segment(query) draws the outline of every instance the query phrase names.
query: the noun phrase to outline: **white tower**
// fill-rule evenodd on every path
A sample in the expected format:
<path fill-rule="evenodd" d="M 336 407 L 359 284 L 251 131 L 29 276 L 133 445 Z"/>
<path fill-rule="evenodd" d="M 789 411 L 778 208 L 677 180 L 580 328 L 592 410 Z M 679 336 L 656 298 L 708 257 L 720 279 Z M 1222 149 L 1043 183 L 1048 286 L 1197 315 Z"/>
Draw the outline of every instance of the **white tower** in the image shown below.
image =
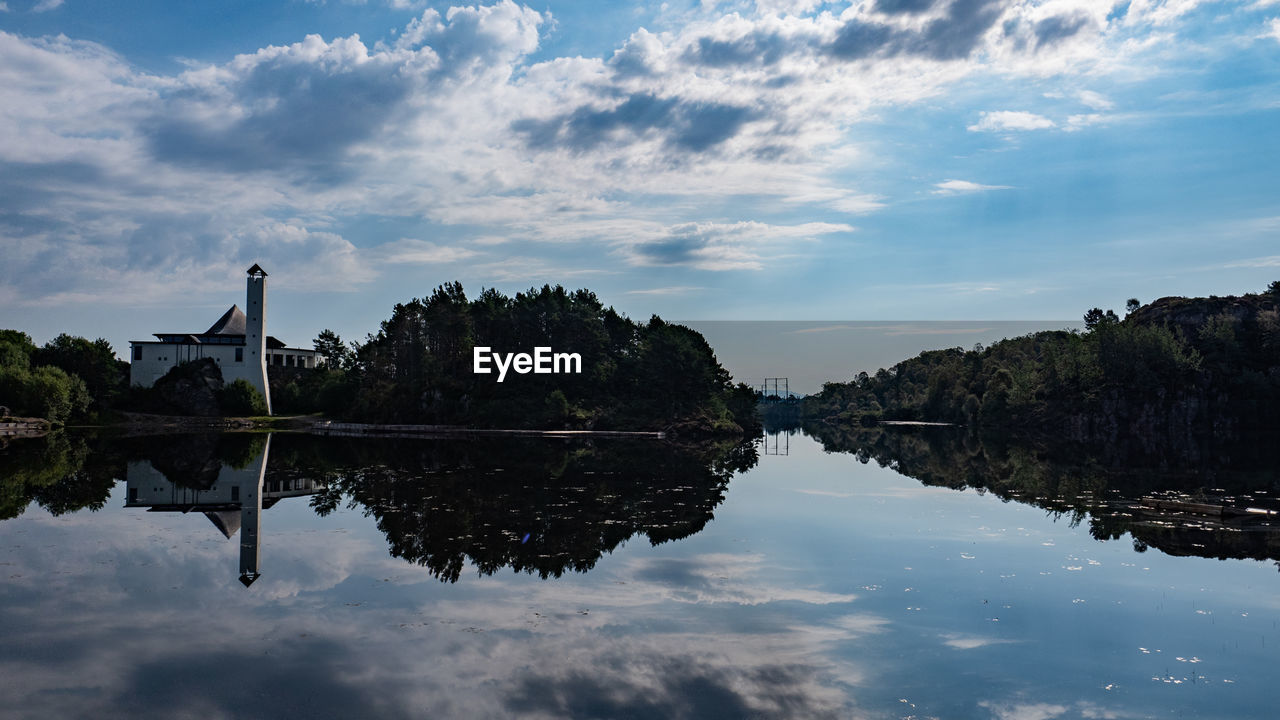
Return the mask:
<path fill-rule="evenodd" d="M 245 363 L 249 380 L 262 394 L 266 403 L 268 416 L 271 414 L 271 400 L 267 377 L 265 318 L 266 310 L 266 280 L 267 274 L 258 264 L 254 264 L 247 272 L 246 321 L 245 337 L 246 347 Z"/>

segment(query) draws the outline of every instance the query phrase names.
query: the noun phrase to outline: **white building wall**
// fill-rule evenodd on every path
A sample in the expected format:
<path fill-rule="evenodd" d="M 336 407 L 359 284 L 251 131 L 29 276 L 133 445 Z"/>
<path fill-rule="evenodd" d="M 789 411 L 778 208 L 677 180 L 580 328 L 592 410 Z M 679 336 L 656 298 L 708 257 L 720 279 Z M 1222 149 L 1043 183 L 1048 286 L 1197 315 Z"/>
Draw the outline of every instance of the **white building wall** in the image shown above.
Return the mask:
<path fill-rule="evenodd" d="M 263 382 L 264 368 L 261 363 L 256 366 L 249 361 L 249 349 L 244 346 L 216 344 L 188 345 L 158 343 L 134 345 L 131 354 L 135 358 L 141 347 L 141 358 L 132 360 L 130 368 L 130 384 L 150 387 L 173 367 L 180 363 L 205 357 L 214 359 L 221 371 L 225 382 L 230 383 L 237 379 L 244 379 L 257 387 Z M 242 360 L 236 361 L 236 349 L 241 350 Z"/>

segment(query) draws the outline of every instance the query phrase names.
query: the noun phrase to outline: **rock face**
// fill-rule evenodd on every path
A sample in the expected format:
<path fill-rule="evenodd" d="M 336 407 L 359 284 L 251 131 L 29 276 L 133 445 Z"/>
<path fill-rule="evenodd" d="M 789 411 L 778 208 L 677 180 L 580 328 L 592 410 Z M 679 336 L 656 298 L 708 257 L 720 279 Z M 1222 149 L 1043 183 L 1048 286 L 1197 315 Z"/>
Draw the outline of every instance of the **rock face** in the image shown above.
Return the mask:
<path fill-rule="evenodd" d="M 212 417 L 221 415 L 219 400 L 219 394 L 224 385 L 221 371 L 214 359 L 205 358 L 176 366 L 154 384 L 157 397 L 175 414 Z"/>

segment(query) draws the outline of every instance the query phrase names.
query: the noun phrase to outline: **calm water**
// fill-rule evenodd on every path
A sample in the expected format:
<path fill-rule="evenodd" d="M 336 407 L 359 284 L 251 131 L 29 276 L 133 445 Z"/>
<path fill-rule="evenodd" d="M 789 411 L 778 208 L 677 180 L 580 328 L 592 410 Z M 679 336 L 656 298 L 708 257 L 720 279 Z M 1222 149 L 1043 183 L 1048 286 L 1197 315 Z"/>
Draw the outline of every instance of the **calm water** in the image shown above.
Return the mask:
<path fill-rule="evenodd" d="M 1047 465 L 1012 452 L 982 451 L 986 466 L 967 466 L 938 446 L 892 437 L 822 439 L 792 432 L 752 446 L 680 450 L 664 444 L 315 439 L 297 436 L 99 440 L 10 445 L 3 453 L 0 542 L 0 703 L 7 717 L 753 717 L 984 718 L 1275 717 L 1280 639 L 1280 540 L 1267 523 L 1221 523 L 1127 511 L 1113 475 Z M 1265 505 L 1275 476 L 1251 473 L 1246 486 L 1223 488 Z M 1204 478 L 1177 476 L 1171 483 L 1198 487 Z"/>

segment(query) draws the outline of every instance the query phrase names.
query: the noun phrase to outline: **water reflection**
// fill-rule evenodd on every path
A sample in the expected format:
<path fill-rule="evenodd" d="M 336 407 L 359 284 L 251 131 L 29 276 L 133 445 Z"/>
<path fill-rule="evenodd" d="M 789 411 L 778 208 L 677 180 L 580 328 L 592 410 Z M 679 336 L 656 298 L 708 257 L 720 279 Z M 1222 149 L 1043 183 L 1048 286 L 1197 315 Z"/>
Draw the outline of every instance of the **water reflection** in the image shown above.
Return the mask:
<path fill-rule="evenodd" d="M 322 517 L 344 503 L 373 517 L 386 538 L 391 555 L 428 568 L 440 580 L 455 583 L 468 563 L 485 576 L 506 567 L 546 578 L 590 570 L 601 556 L 635 535 L 644 536 L 653 545 L 698 533 L 712 518 L 733 475 L 755 465 L 758 456 L 754 443 L 678 446 L 650 441 L 598 441 L 590 443 L 534 439 L 451 441 L 344 439 L 295 436 L 279 438 L 287 447 L 267 471 L 270 483 L 316 481 L 321 487 L 311 504 Z"/>
<path fill-rule="evenodd" d="M 825 451 L 852 454 L 863 464 L 873 461 L 927 485 L 991 493 L 1000 498 L 1035 505 L 1070 518 L 1071 524 L 1086 524 L 1092 538 L 1113 541 L 1129 533 L 1138 552 L 1153 547 L 1171 555 L 1280 561 L 1280 465 L 1275 444 L 1250 444 L 1172 467 L 1162 462 L 1120 461 L 1112 449 L 1046 444 L 1012 444 L 999 437 L 973 435 L 958 428 L 901 427 L 866 428 L 815 423 L 804 425 L 802 432 L 820 441 Z"/>
<path fill-rule="evenodd" d="M 931 448 L 925 436 L 861 438 L 862 445 L 830 444 L 828 449 L 863 451 L 864 465 L 792 434 L 787 457 L 757 456 L 751 448 L 680 448 L 651 443 L 337 441 L 280 435 L 55 440 L 15 456 L 0 452 L 0 479 L 10 507 L 25 497 L 31 505 L 0 525 L 0 705 L 14 718 L 111 717 L 916 717 L 1271 717 L 1279 578 L 1269 564 L 1134 554 L 1127 544 L 1103 543 L 1023 502 L 998 502 L 994 494 L 1102 492 L 1113 486 L 1041 468 L 990 445 L 981 447 L 984 494 L 946 490 L 942 481 L 964 459 Z M 212 529 L 205 498 L 232 505 L 229 487 L 258 487 L 261 456 L 262 577 L 247 590 L 230 581 L 238 548 L 223 537 L 245 505 Z M 143 500 L 191 512 L 148 512 L 129 504 Z M 880 466 L 881 461 L 937 481 L 923 484 Z M 1015 465 L 1042 486 L 999 475 Z M 145 478 L 170 484 L 164 496 L 138 482 Z M 40 470 L 37 457 L 58 463 L 56 474 Z M 70 474 L 87 481 L 77 495 Z"/>
<path fill-rule="evenodd" d="M 260 577 L 262 512 L 283 498 L 311 495 L 321 488 L 312 480 L 278 482 L 264 488 L 264 477 L 268 461 L 271 437 L 267 436 L 248 436 L 247 453 L 237 461 L 222 460 L 216 452 L 219 438 L 215 436 L 190 436 L 165 446 L 166 452 L 149 460 L 132 460 L 127 465 L 126 508 L 145 508 L 151 512 L 201 513 L 229 540 L 239 533 L 240 541 L 239 581 L 247 588 Z"/>
<path fill-rule="evenodd" d="M 756 465 L 758 448 L 750 442 L 682 446 L 656 442 L 615 440 L 589 442 L 535 439 L 447 440 L 320 438 L 302 435 L 215 434 L 111 439 L 90 450 L 90 440 L 60 434 L 0 456 L 4 464 L 4 510 L 12 518 L 33 500 L 55 513 L 102 506 L 116 476 L 126 479 L 125 507 L 157 512 L 203 515 L 228 540 L 240 535 L 240 581 L 248 588 L 261 574 L 262 513 L 286 498 L 309 496 L 311 507 L 323 518 L 343 506 L 373 517 L 386 538 L 389 554 L 429 569 L 440 581 L 455 582 L 468 564 L 485 576 L 507 567 L 546 578 L 590 570 L 599 558 L 636 534 L 656 545 L 700 532 L 723 500 L 731 477 Z"/>

